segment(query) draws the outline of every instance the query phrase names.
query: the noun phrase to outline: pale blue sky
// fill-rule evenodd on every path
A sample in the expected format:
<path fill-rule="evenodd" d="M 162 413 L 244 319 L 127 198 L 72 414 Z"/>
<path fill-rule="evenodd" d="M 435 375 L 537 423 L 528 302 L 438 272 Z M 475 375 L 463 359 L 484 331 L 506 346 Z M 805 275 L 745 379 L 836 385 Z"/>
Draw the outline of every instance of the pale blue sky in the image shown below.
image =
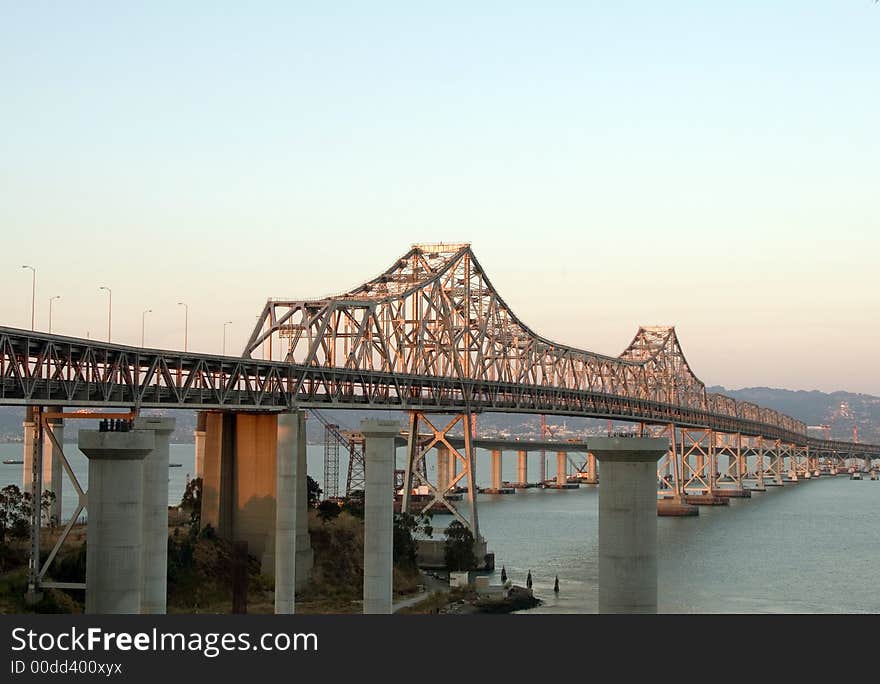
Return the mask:
<path fill-rule="evenodd" d="M 148 345 L 182 347 L 182 298 L 190 303 L 190 348 L 219 352 L 223 321 L 232 319 L 227 349 L 239 350 L 267 296 L 305 297 L 340 291 L 381 271 L 416 241 L 469 241 L 500 291 L 522 319 L 552 339 L 617 355 L 640 324 L 676 324 L 694 370 L 708 383 L 880 392 L 880 268 L 880 6 L 868 0 L 745 2 L 397 3 L 210 3 L 0 2 L 0 325 L 30 326 L 30 276 L 21 263 L 38 267 L 37 325 L 45 330 L 48 297 L 61 293 L 53 318 L 56 332 L 101 337 L 106 333 L 104 283 L 114 291 L 114 339 L 137 344 L 146 307 Z"/>

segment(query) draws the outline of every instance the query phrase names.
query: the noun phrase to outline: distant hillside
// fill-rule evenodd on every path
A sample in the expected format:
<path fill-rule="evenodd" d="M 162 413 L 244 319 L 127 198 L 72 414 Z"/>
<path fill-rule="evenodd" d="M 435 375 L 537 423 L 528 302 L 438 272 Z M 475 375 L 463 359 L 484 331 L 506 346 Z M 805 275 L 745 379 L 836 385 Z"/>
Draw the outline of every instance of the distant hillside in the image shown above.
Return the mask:
<path fill-rule="evenodd" d="M 850 440 L 853 436 L 853 428 L 857 427 L 860 441 L 876 443 L 880 442 L 880 398 L 872 395 L 843 392 L 825 393 L 817 391 L 795 391 L 775 388 L 759 387 L 731 390 L 718 386 L 707 388 L 710 392 L 716 392 L 730 396 L 736 399 L 751 402 L 777 410 L 805 422 L 810 426 L 829 425 L 831 437 Z M 810 432 L 819 436 L 824 434 L 819 430 Z"/>

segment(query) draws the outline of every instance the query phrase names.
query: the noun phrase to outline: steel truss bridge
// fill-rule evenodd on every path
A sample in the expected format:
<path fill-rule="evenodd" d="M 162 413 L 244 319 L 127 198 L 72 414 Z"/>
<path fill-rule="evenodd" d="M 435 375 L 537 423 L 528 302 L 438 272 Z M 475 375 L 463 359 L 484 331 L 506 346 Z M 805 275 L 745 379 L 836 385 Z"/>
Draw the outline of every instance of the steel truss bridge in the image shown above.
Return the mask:
<path fill-rule="evenodd" d="M 539 336 L 518 319 L 493 287 L 468 244 L 416 245 L 378 277 L 341 295 L 313 300 L 269 300 L 240 358 L 141 348 L 0 327 L 0 404 L 126 408 L 184 408 L 210 410 L 277 411 L 301 407 L 393 409 L 435 413 L 513 412 L 617 419 L 655 425 L 709 430 L 775 440 L 800 447 L 880 458 L 880 446 L 808 437 L 806 424 L 771 409 L 708 392 L 688 364 L 673 327 L 641 327 L 620 357 L 605 356 L 561 345 Z M 252 358 L 268 346 L 268 360 Z"/>

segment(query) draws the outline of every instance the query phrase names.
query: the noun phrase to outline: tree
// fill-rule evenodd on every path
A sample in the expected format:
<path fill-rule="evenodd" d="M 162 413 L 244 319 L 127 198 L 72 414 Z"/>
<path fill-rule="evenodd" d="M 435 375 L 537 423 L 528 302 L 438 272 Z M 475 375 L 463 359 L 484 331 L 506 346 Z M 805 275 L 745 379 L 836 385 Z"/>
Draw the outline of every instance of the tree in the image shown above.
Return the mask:
<path fill-rule="evenodd" d="M 0 492 L 0 543 L 6 544 L 7 538 L 24 538 L 29 535 L 30 495 L 22 492 L 15 484 L 4 487 Z"/>
<path fill-rule="evenodd" d="M 415 516 L 405 511 L 394 515 L 393 532 L 393 561 L 395 565 L 412 569 L 417 567 L 417 554 L 418 546 L 415 535 L 419 533 L 423 533 L 430 538 L 434 532 L 431 523 L 431 518 L 430 514 Z"/>
<path fill-rule="evenodd" d="M 341 511 L 341 507 L 334 501 L 328 499 L 321 502 L 317 508 L 319 517 L 320 517 L 324 523 L 337 517 Z"/>
<path fill-rule="evenodd" d="M 448 571 L 467 571 L 475 568 L 478 562 L 473 552 L 475 540 L 470 530 L 459 521 L 455 519 L 446 529 L 447 538 L 445 544 L 445 560 Z"/>
<path fill-rule="evenodd" d="M 307 487 L 308 505 L 311 507 L 316 507 L 319 503 L 322 492 L 322 490 L 316 481 L 312 477 L 307 475 Z"/>
<path fill-rule="evenodd" d="M 197 532 L 200 527 L 201 506 L 202 502 L 203 481 L 201 477 L 197 477 L 188 482 L 179 507 L 185 512 L 189 513 L 191 529 Z"/>
<path fill-rule="evenodd" d="M 54 492 L 50 490 L 43 490 L 41 496 L 41 509 L 46 519 L 46 523 L 50 528 L 54 528 L 58 525 L 59 521 L 56 516 L 49 516 L 48 512 L 56 500 L 56 496 Z"/>

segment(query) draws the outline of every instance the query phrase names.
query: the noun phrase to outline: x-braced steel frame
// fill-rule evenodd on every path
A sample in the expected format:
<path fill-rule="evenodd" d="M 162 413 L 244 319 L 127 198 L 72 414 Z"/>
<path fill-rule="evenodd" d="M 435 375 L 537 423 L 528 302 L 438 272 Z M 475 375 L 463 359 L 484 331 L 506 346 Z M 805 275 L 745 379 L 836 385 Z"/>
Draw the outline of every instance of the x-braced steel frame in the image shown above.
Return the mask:
<path fill-rule="evenodd" d="M 430 497 L 417 513 L 424 514 L 438 504 L 445 507 L 457 519 L 471 531 L 475 540 L 480 541 L 480 536 L 476 500 L 475 461 L 474 437 L 472 431 L 474 424 L 467 414 L 456 414 L 442 427 L 437 427 L 426 414 L 412 410 L 409 415 L 409 428 L 401 507 L 402 511 L 409 511 L 412 503 L 412 489 L 417 486 L 426 486 Z M 439 482 L 444 477 L 438 464 L 438 482 L 434 483 L 428 478 L 424 458 L 432 449 L 436 451 L 443 449 L 450 459 L 448 477 L 445 483 Z M 463 479 L 467 484 L 467 500 L 469 516 L 465 516 L 447 495 L 450 490 L 454 492 Z M 454 447 L 450 440 L 450 432 L 460 424 L 464 433 L 463 453 Z M 419 432 L 423 425 L 430 431 L 430 437 L 424 444 L 420 443 Z M 457 471 L 455 464 L 460 464 L 461 470 Z"/>

